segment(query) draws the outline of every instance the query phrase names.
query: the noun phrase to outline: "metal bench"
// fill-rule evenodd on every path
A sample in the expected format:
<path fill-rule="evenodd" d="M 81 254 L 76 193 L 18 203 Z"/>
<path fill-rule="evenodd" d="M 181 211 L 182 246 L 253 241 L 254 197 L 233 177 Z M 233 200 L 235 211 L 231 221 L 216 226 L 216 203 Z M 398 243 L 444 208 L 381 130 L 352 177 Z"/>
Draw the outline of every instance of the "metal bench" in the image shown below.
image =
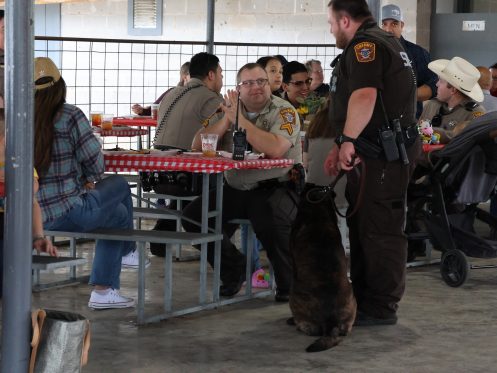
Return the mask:
<path fill-rule="evenodd" d="M 33 255 L 32 260 L 33 280 L 32 287 L 33 291 L 42 291 L 51 288 L 64 286 L 85 281 L 88 281 L 89 276 L 81 276 L 77 278 L 70 277 L 69 279 L 60 281 L 52 282 L 48 284 L 40 284 L 40 271 L 52 270 L 59 268 L 70 267 L 74 268 L 78 265 L 86 264 L 87 262 L 86 258 L 70 257 L 53 257 L 46 255 Z"/>
<path fill-rule="evenodd" d="M 182 228 L 180 218 L 180 214 L 183 208 L 183 201 L 192 201 L 198 197 L 197 195 L 191 196 L 179 196 L 146 192 L 148 193 L 143 193 L 142 198 L 149 199 L 153 198 L 156 199 L 173 200 L 177 201 L 176 214 L 168 214 L 166 209 L 162 209 L 163 215 L 161 216 L 157 210 L 161 211 L 161 209 L 147 208 L 134 208 L 134 217 L 140 218 L 163 219 L 172 219 L 176 220 L 176 231 L 181 231 Z M 199 260 L 199 254 L 183 255 L 182 252 L 182 246 L 178 244 L 175 248 L 175 260 L 181 261 Z"/>
<path fill-rule="evenodd" d="M 144 230 L 100 229 L 90 232 L 83 232 L 47 231 L 44 233 L 49 236 L 70 237 L 72 242 L 79 238 L 116 240 L 137 242 L 137 248 L 139 252 L 138 288 L 137 320 L 139 324 L 157 321 L 174 316 L 190 313 L 203 309 L 214 308 L 219 305 L 219 288 L 220 284 L 219 275 L 219 268 L 214 268 L 213 289 L 212 288 L 213 298 L 211 302 L 206 302 L 207 272 L 207 243 L 221 240 L 223 235 L 212 233 L 172 232 L 164 232 Z M 192 245 L 201 244 L 200 278 L 199 305 L 172 312 L 172 246 L 177 244 L 186 245 Z M 145 302 L 145 242 L 154 242 L 166 244 L 165 270 L 164 303 L 164 313 L 148 317 L 144 314 Z"/>

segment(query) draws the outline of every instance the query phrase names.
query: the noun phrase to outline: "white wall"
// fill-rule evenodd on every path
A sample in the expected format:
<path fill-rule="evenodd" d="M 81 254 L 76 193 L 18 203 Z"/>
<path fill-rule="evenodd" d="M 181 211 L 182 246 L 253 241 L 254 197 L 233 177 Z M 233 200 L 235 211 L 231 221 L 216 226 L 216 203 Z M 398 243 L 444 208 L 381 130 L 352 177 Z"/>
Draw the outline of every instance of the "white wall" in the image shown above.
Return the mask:
<path fill-rule="evenodd" d="M 334 43 L 334 37 L 330 35 L 327 20 L 327 0 L 217 0 L 215 14 L 215 40 L 225 42 L 294 43 L 298 44 L 313 43 Z M 204 41 L 206 37 L 206 24 L 207 0 L 164 0 L 163 35 L 156 37 L 127 37 L 127 0 L 97 0 L 89 3 L 67 3 L 62 5 L 62 36 L 105 38 L 121 38 L 171 40 Z M 383 4 L 395 3 L 403 9 L 406 24 L 405 35 L 408 40 L 415 41 L 416 5 L 415 0 L 399 0 L 397 1 L 384 1 Z"/>

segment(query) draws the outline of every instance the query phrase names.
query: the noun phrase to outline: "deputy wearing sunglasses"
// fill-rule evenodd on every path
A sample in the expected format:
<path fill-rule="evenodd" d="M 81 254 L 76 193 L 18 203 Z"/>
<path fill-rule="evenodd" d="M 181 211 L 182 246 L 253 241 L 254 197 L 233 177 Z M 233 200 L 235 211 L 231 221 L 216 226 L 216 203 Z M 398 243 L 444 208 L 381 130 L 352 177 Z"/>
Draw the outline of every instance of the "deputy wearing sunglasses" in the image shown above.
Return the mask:
<path fill-rule="evenodd" d="M 291 61 L 283 67 L 283 82 L 282 87 L 284 91 L 283 98 L 291 103 L 295 108 L 299 108 L 300 104 L 297 99 L 299 98 L 304 99 L 309 95 L 312 80 L 305 65 L 296 61 Z"/>

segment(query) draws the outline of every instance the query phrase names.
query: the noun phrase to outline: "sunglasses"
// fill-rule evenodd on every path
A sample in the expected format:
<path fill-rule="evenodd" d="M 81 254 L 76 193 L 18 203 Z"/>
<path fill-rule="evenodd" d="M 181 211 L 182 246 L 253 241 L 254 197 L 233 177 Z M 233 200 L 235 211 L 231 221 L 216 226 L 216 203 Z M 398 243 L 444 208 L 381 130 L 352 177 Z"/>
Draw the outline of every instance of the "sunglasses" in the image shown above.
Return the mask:
<path fill-rule="evenodd" d="M 251 80 L 247 80 L 243 81 L 238 84 L 239 87 L 251 87 L 255 85 L 262 88 L 263 87 L 268 83 L 268 79 L 264 79 L 260 78 L 262 79 Z"/>
<path fill-rule="evenodd" d="M 306 86 L 310 86 L 312 82 L 312 78 L 309 78 L 305 80 L 295 81 L 289 81 L 289 84 L 292 84 L 296 86 L 297 87 L 301 87 L 305 84 Z"/>

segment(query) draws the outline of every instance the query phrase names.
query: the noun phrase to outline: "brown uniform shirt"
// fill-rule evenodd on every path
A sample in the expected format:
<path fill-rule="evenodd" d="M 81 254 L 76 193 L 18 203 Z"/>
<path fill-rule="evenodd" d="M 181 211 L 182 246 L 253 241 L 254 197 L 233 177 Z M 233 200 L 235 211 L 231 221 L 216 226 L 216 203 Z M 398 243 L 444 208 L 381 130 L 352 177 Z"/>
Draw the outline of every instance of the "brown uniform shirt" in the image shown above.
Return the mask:
<path fill-rule="evenodd" d="M 352 93 L 358 89 L 370 87 L 377 88 L 378 93 L 382 93 L 384 104 L 389 120 L 399 119 L 403 128 L 415 123 L 416 86 L 414 73 L 410 65 L 409 59 L 397 38 L 381 30 L 374 21 L 367 20 L 358 29 L 353 39 L 344 50 L 333 71 L 330 86 L 330 102 L 329 115 L 331 123 L 336 126 L 338 134 L 343 132 L 347 114 L 348 102 Z M 385 116 L 378 97 L 371 120 L 361 134 L 361 136 L 373 142 L 378 142 L 378 133 L 385 121 Z"/>
<path fill-rule="evenodd" d="M 215 114 L 223 100 L 220 94 L 213 91 L 206 87 L 200 79 L 193 78 L 184 86 L 179 86 L 172 89 L 161 101 L 158 113 L 158 125 L 156 135 L 154 141 L 154 145 L 164 145 L 176 147 L 184 149 L 190 149 L 195 135 L 211 118 Z"/>

